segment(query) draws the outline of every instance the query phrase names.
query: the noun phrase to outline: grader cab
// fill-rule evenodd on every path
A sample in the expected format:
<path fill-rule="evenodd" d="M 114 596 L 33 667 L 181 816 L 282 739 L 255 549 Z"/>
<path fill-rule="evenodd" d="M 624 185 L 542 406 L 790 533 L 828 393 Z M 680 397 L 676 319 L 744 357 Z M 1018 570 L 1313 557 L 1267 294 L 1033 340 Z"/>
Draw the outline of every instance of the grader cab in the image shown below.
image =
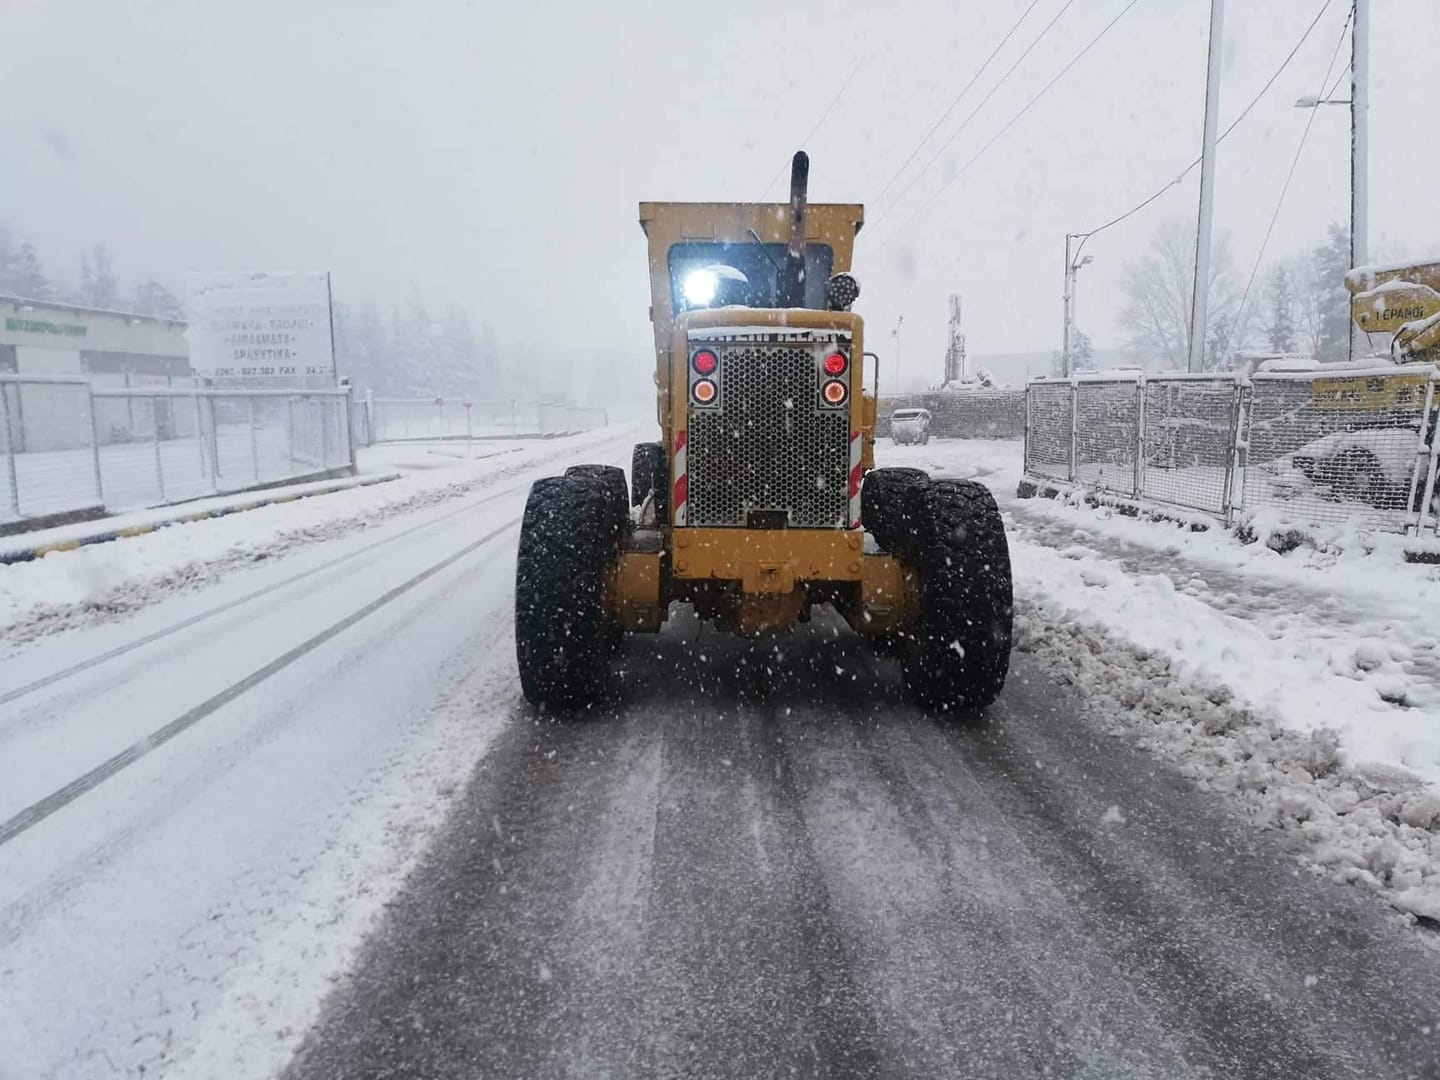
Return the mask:
<path fill-rule="evenodd" d="M 987 488 L 969 481 L 933 479 L 919 469 L 873 468 L 875 398 L 865 390 L 864 320 L 851 310 L 860 288 L 849 270 L 864 209 L 854 204 L 808 205 L 808 160 L 802 151 L 793 161 L 790 203 L 786 204 L 641 203 L 639 219 L 648 239 L 660 441 L 635 446 L 629 485 L 621 468 L 582 464 L 533 485 L 522 524 L 516 580 L 516 643 L 522 689 L 534 704 L 572 708 L 593 702 L 606 690 L 612 653 L 627 632 L 658 631 L 677 602 L 721 628 L 744 636 L 783 632 L 828 604 L 859 634 L 899 653 L 906 685 L 920 703 L 939 711 L 983 709 L 1000 693 L 1008 672 L 1012 598 L 1008 548 L 998 509 Z"/>

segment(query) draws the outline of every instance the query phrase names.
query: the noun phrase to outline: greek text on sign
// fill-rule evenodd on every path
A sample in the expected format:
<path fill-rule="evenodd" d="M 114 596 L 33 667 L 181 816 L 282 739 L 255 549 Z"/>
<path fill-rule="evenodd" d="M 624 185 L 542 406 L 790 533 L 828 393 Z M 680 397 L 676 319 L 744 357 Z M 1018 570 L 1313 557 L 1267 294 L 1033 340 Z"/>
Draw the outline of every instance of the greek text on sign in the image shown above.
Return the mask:
<path fill-rule="evenodd" d="M 189 327 L 187 331 L 192 369 L 198 376 L 218 378 L 243 377 L 330 376 L 334 374 L 329 275 L 322 272 L 223 272 L 189 274 Z"/>

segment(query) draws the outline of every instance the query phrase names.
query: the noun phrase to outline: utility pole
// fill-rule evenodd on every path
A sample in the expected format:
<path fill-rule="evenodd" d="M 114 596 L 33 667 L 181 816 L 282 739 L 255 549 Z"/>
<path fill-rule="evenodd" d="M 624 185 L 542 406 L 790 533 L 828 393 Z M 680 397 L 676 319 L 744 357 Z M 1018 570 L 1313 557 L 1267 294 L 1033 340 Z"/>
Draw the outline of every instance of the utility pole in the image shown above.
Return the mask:
<path fill-rule="evenodd" d="M 1354 0 L 1354 17 L 1352 35 L 1351 137 L 1351 247 L 1350 264 L 1353 269 L 1369 262 L 1368 223 L 1369 40 L 1370 36 L 1370 0 Z M 1361 330 L 1352 322 L 1350 338 L 1350 359 L 1354 359 Z"/>
<path fill-rule="evenodd" d="M 1223 31 L 1224 0 L 1211 0 L 1210 27 L 1207 67 L 1207 79 L 1194 284 L 1192 294 L 1188 370 L 1193 373 L 1203 370 L 1208 322 L 1208 295 L 1213 217 L 1214 179 Z"/>

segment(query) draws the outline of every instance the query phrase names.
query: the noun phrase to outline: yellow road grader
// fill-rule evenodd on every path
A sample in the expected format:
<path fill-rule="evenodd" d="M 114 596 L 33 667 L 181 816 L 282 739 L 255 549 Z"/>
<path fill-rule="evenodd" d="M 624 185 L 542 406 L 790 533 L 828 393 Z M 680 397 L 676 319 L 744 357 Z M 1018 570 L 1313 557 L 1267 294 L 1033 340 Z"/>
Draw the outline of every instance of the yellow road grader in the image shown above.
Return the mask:
<path fill-rule="evenodd" d="M 1345 285 L 1351 296 L 1352 319 L 1359 328 L 1368 334 L 1380 332 L 1392 334 L 1391 355 L 1397 363 L 1440 363 L 1440 262 L 1401 263 L 1352 269 L 1345 277 Z"/>
<path fill-rule="evenodd" d="M 813 606 L 829 604 L 861 635 L 899 654 L 906 688 L 920 704 L 939 712 L 971 712 L 991 704 L 1005 684 L 1011 647 L 1012 593 L 1008 547 L 998 507 L 986 487 L 970 481 L 932 478 L 918 469 L 873 467 L 875 396 L 865 392 L 864 320 L 851 310 L 860 288 L 849 270 L 864 208 L 856 204 L 807 204 L 808 157 L 794 155 L 789 204 L 641 202 L 639 215 L 648 243 L 660 440 L 635 446 L 629 483 L 619 467 L 581 464 L 533 484 L 525 510 L 518 550 L 515 622 L 518 667 L 524 694 L 536 705 L 570 709 L 588 706 L 607 692 L 613 653 L 626 633 L 660 630 L 674 604 L 683 603 L 721 629 L 748 636 L 781 632 L 809 618 Z"/>

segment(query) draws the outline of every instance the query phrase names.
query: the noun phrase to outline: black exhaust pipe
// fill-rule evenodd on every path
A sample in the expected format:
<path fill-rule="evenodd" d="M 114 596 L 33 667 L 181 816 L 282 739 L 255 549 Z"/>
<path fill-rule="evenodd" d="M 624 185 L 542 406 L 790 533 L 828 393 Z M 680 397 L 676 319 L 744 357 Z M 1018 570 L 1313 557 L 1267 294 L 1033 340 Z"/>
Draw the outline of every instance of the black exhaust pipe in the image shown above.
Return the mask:
<path fill-rule="evenodd" d="M 781 284 L 779 304 L 784 307 L 800 307 L 804 305 L 805 283 L 805 217 L 807 201 L 809 160 L 807 153 L 802 150 L 796 152 L 792 160 L 790 196 L 789 233 L 784 280 Z"/>

